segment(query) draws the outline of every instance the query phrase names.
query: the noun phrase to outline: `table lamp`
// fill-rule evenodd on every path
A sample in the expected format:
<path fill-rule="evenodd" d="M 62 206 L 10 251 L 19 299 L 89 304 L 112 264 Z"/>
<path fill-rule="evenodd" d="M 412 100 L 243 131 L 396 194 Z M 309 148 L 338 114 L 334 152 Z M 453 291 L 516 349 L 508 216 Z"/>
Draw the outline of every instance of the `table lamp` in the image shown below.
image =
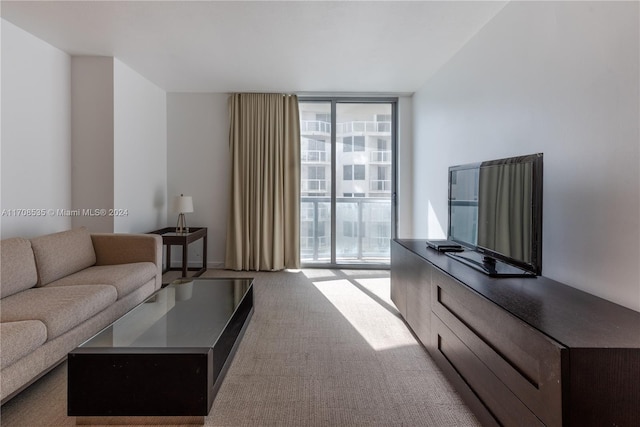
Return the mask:
<path fill-rule="evenodd" d="M 178 218 L 176 229 L 176 233 L 181 233 L 188 232 L 188 229 L 186 225 L 185 213 L 193 213 L 193 202 L 191 196 L 185 196 L 182 194 L 174 198 L 174 212 L 179 213 Z"/>

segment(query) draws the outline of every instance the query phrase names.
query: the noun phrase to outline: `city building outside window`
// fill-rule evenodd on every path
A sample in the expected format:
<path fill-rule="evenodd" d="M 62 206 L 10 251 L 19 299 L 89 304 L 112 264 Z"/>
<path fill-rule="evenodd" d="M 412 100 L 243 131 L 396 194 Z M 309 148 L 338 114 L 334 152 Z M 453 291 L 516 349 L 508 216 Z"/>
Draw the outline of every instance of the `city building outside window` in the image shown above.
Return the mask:
<path fill-rule="evenodd" d="M 365 180 L 366 173 L 366 169 L 365 165 L 343 165 L 343 180 Z"/>

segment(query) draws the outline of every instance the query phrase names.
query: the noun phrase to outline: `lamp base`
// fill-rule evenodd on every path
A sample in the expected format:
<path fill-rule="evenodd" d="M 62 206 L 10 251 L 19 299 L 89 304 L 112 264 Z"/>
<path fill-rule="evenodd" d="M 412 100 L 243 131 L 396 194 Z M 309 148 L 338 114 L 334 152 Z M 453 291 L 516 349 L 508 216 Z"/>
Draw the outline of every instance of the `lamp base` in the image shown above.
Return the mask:
<path fill-rule="evenodd" d="M 188 227 L 186 225 L 186 221 L 184 213 L 179 213 L 178 218 L 176 229 L 176 233 L 188 233 L 189 231 Z"/>

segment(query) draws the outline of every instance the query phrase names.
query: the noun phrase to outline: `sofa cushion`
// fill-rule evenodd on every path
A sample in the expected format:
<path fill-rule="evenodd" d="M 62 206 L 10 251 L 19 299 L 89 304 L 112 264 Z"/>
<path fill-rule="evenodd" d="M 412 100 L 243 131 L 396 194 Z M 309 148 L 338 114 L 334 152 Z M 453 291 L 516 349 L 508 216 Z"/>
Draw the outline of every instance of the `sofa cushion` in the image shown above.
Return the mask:
<path fill-rule="evenodd" d="M 31 243 L 35 257 L 38 273 L 38 282 L 37 286 L 43 286 L 49 283 L 93 265 L 96 263 L 96 257 L 90 234 L 85 227 L 76 229 L 42 236 L 32 239 Z"/>
<path fill-rule="evenodd" d="M 0 244 L 0 299 L 35 286 L 37 282 L 37 271 L 33 252 L 30 241 L 19 237 L 2 240 Z"/>
<path fill-rule="evenodd" d="M 48 284 L 46 287 L 68 286 L 94 284 L 106 284 L 114 286 L 118 293 L 118 299 L 122 298 L 134 291 L 150 280 L 155 279 L 157 267 L 154 263 L 146 262 L 134 263 L 114 265 L 93 266 Z"/>
<path fill-rule="evenodd" d="M 47 336 L 47 331 L 45 325 L 41 321 L 35 320 L 0 323 L 0 369 L 3 369 L 33 351 L 46 342 Z"/>
<path fill-rule="evenodd" d="M 117 300 L 117 290 L 111 285 L 79 285 L 77 286 L 32 288 L 13 295 L 0 300 L 0 321 L 7 322 L 26 320 L 41 320 L 47 328 L 47 340 L 52 340 L 100 312 Z"/>

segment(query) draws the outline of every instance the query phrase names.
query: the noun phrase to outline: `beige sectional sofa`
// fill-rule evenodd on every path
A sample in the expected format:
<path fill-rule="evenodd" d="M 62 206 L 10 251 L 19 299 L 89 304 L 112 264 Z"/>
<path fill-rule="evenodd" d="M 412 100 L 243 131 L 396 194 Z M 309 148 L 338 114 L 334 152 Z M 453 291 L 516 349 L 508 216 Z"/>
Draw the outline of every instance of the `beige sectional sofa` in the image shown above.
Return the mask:
<path fill-rule="evenodd" d="M 0 396 L 3 403 L 65 359 L 68 352 L 117 319 L 161 287 L 162 243 L 160 236 L 143 234 L 90 234 L 85 227 L 30 239 L 16 238 L 1 240 L 0 245 Z"/>

